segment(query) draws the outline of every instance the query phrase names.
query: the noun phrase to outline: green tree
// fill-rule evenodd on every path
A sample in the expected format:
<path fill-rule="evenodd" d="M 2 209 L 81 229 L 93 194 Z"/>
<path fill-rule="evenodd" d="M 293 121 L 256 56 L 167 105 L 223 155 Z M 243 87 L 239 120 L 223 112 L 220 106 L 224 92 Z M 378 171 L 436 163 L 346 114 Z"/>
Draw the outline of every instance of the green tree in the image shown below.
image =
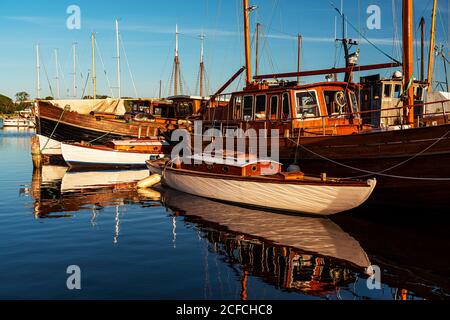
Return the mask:
<path fill-rule="evenodd" d="M 15 106 L 13 101 L 8 97 L 0 94 L 0 113 L 9 114 L 13 113 L 15 110 Z"/>
<path fill-rule="evenodd" d="M 27 92 L 23 91 L 22 92 L 18 92 L 15 96 L 17 108 L 15 109 L 19 110 L 23 110 L 27 105 L 26 100 L 27 102 L 30 98 L 30 96 Z"/>

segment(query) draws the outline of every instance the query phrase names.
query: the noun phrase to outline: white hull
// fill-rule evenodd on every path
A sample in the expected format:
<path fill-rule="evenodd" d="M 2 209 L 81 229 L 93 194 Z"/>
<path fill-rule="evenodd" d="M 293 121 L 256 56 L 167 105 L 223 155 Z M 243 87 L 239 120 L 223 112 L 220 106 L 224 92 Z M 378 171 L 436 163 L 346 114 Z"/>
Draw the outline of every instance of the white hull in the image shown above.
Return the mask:
<path fill-rule="evenodd" d="M 62 155 L 61 148 L 61 142 L 57 141 L 41 135 L 37 135 L 39 139 L 40 148 L 43 155 L 50 155 L 54 156 L 58 155 Z"/>
<path fill-rule="evenodd" d="M 172 170 L 166 170 L 162 181 L 171 188 L 187 193 L 207 198 L 276 210 L 321 215 L 330 215 L 350 210 L 359 206 L 369 198 L 376 185 L 376 180 L 369 180 L 370 186 L 364 187 L 352 186 L 300 184 L 275 183 L 251 181 L 205 177 L 180 173 Z"/>
<path fill-rule="evenodd" d="M 13 127 L 26 128 L 30 128 L 34 127 L 34 123 L 30 120 L 24 119 L 3 119 L 3 127 Z"/>
<path fill-rule="evenodd" d="M 145 162 L 153 157 L 162 157 L 163 155 L 156 154 L 118 151 L 112 149 L 108 150 L 94 148 L 77 145 L 74 145 L 62 143 L 61 146 L 62 155 L 67 164 L 71 167 L 89 167 L 94 168 L 109 167 L 113 168 L 126 167 L 145 167 L 146 163 Z"/>

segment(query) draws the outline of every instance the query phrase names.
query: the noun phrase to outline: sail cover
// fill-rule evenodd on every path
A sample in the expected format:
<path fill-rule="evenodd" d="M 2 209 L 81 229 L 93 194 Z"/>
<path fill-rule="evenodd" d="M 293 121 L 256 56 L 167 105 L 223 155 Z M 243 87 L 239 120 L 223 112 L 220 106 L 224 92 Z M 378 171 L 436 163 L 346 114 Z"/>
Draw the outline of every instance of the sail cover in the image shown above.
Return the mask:
<path fill-rule="evenodd" d="M 450 112 L 450 93 L 448 92 L 430 92 L 432 93 L 427 93 L 427 104 L 425 107 L 425 114 L 441 113 L 446 112 Z M 447 102 L 442 102 L 445 101 Z"/>
<path fill-rule="evenodd" d="M 97 99 L 95 100 L 91 99 L 81 100 L 51 100 L 47 102 L 57 107 L 62 108 L 69 107 L 71 111 L 78 112 L 76 113 L 87 115 L 92 112 L 105 113 L 109 113 L 117 115 L 125 115 L 126 111 L 124 100 L 120 99 Z"/>

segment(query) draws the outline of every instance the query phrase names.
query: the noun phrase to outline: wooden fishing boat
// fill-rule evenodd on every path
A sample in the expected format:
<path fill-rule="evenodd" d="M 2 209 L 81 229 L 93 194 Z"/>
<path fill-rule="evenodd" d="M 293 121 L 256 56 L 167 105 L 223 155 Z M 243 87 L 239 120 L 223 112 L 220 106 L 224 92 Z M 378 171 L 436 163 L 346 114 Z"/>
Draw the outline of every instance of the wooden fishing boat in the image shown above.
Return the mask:
<path fill-rule="evenodd" d="M 342 39 L 346 55 L 346 67 L 340 68 L 252 76 L 251 69 L 248 1 L 244 0 L 245 50 L 246 69 L 246 85 L 244 89 L 230 94 L 217 93 L 211 100 L 219 99 L 226 96 L 230 102 L 227 107 L 219 107 L 212 102 L 204 114 L 203 131 L 212 128 L 218 129 L 224 137 L 229 136 L 226 132 L 231 129 L 247 132 L 253 129 L 258 135 L 264 130 L 270 152 L 271 130 L 276 130 L 279 137 L 276 142 L 279 147 L 280 161 L 288 165 L 296 162 L 307 173 L 319 174 L 325 170 L 334 176 L 346 178 L 377 177 L 379 190 L 383 189 L 394 197 L 393 203 L 445 206 L 450 188 L 450 125 L 445 114 L 440 121 L 433 121 L 436 111 L 427 112 L 435 105 L 440 108 L 449 101 L 436 101 L 429 103 L 422 102 L 427 82 L 411 81 L 413 72 L 413 40 L 409 31 L 413 29 L 412 0 L 403 0 L 403 21 L 405 29 L 403 36 L 404 55 L 403 63 L 397 62 L 364 66 L 357 65 L 348 51 L 348 39 Z M 403 70 L 400 77 L 391 80 L 369 81 L 359 84 L 353 83 L 353 73 L 385 68 L 396 68 L 401 66 Z M 328 79 L 336 79 L 336 74 L 345 73 L 345 81 L 319 82 L 301 85 L 299 80 L 309 76 L 333 76 Z M 234 139 L 234 145 L 249 145 L 248 137 L 224 138 L 224 146 L 227 139 Z M 226 85 L 231 83 L 239 74 L 235 74 Z M 297 81 L 279 80 L 297 77 Z M 400 98 L 395 97 L 397 93 L 401 94 Z M 209 144 L 211 140 L 203 142 Z M 397 191 L 402 191 L 402 196 Z"/>
<path fill-rule="evenodd" d="M 156 159 L 164 157 L 170 150 L 170 145 L 162 138 L 155 137 L 150 139 L 118 140 L 114 140 L 110 141 L 104 145 L 94 145 L 83 143 L 61 143 L 61 147 L 62 155 L 67 164 L 72 168 L 84 169 L 93 168 L 124 168 L 145 167 L 145 161 L 151 159 Z"/>
<path fill-rule="evenodd" d="M 163 184 L 180 191 L 207 198 L 250 206 L 282 211 L 319 215 L 330 215 L 350 210 L 359 206 L 369 198 L 376 185 L 376 180 L 359 181 L 328 178 L 324 175 L 320 178 L 306 176 L 300 172 L 281 172 L 282 164 L 269 160 L 262 160 L 247 158 L 235 158 L 227 156 L 207 158 L 197 155 L 188 159 L 200 164 L 186 164 L 178 160 L 169 162 L 164 168 L 162 178 Z"/>

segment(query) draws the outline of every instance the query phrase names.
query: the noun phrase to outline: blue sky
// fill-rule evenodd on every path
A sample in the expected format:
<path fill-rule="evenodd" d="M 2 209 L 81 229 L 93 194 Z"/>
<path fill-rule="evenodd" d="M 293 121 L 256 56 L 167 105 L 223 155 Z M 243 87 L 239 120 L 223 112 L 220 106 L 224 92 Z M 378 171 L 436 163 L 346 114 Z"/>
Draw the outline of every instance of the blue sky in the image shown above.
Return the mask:
<path fill-rule="evenodd" d="M 95 32 L 107 74 L 113 87 L 117 85 L 116 76 L 114 18 L 119 17 L 124 46 L 136 84 L 138 95 L 142 97 L 155 97 L 158 93 L 159 80 L 163 83 L 163 94 L 167 96 L 173 58 L 175 23 L 180 27 L 180 54 L 183 77 L 190 94 L 195 94 L 198 72 L 200 42 L 198 37 L 203 31 L 206 35 L 205 50 L 206 67 L 210 83 L 210 92 L 221 86 L 243 63 L 241 0 L 174 0 L 168 1 L 118 0 L 113 1 L 99 0 L 0 0 L 0 93 L 13 97 L 16 92 L 24 90 L 35 96 L 36 78 L 34 45 L 39 43 L 41 47 L 41 58 L 43 66 L 41 71 L 42 95 L 51 95 L 49 84 L 56 92 L 54 49 L 58 47 L 61 69 L 61 98 L 72 95 L 72 67 L 71 46 L 74 41 L 78 47 L 78 74 L 84 77 L 78 77 L 77 85 L 79 95 L 85 86 L 86 78 L 90 68 L 90 33 Z M 258 9 L 252 13 L 252 29 L 256 22 L 260 22 L 267 37 L 262 51 L 260 73 L 287 72 L 296 70 L 296 34 L 301 33 L 304 38 L 302 57 L 303 70 L 332 67 L 335 63 L 343 65 L 342 52 L 335 49 L 334 37 L 335 13 L 329 0 L 250 0 L 251 4 L 257 5 Z M 395 20 L 401 32 L 400 12 L 402 0 L 343 0 L 345 12 L 354 25 L 361 28 L 366 36 L 373 41 L 383 50 L 399 59 L 399 45 L 393 45 Z M 439 0 L 439 15 L 437 25 L 437 41 L 444 44 L 448 50 L 448 0 Z M 366 9 L 371 4 L 379 5 L 382 10 L 382 30 L 369 30 L 365 27 L 367 18 Z M 362 41 L 360 64 L 388 62 L 386 57 Z M 67 7 L 74 4 L 81 8 L 81 30 L 66 29 Z M 416 23 L 423 14 L 429 23 L 432 0 L 415 0 L 415 17 Z M 123 95 L 135 96 L 126 60 L 122 58 L 122 76 Z M 111 95 L 99 54 L 97 58 L 98 93 Z M 348 36 L 359 40 L 359 35 L 349 27 Z M 392 1 L 397 9 L 397 19 L 393 18 Z M 90 84 L 84 93 L 89 94 L 91 89 Z M 339 7 L 341 0 L 333 0 Z M 236 83 L 231 89 L 236 89 L 240 83 Z M 48 81 L 44 69 L 44 65 L 48 75 Z"/>

